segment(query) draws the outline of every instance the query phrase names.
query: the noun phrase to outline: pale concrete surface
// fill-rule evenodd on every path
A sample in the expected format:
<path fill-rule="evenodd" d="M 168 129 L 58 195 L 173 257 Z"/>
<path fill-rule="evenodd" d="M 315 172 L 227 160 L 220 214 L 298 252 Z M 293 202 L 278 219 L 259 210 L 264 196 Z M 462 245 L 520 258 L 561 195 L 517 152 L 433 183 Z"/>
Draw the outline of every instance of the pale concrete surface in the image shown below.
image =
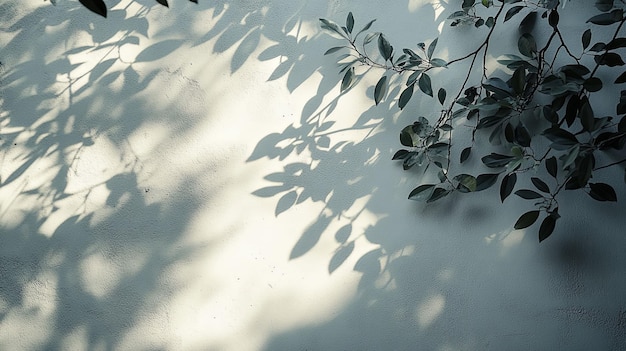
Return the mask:
<path fill-rule="evenodd" d="M 0 168 L 0 350 L 235 350 L 620 350 L 626 348 L 626 241 L 623 235 L 623 204 L 597 204 L 586 198 L 573 195 L 568 219 L 551 238 L 539 246 L 534 231 L 514 231 L 511 226 L 527 203 L 513 198 L 500 206 L 495 192 L 486 192 L 426 208 L 405 199 L 416 181 L 391 161 L 400 128 L 431 107 L 416 104 L 400 114 L 392 101 L 373 108 L 364 83 L 341 97 L 333 57 L 321 55 L 338 42 L 319 30 L 318 17 L 341 21 L 352 10 L 359 26 L 376 17 L 376 29 L 386 32 L 400 46 L 436 37 L 448 10 L 446 2 L 411 0 L 384 4 L 375 1 L 251 0 L 233 2 L 200 0 L 198 6 L 183 0 L 171 0 L 169 10 L 148 1 L 107 1 L 111 12 L 106 20 L 89 13 L 75 1 L 59 0 L 57 7 L 38 1 L 9 0 L 0 4 L 0 100 L 1 161 Z M 461 45 L 441 46 L 441 55 L 451 55 L 476 39 L 469 34 L 444 32 L 450 41 L 459 35 Z M 511 39 L 501 34 L 503 46 Z M 626 198 L 623 187 L 617 195 Z"/>

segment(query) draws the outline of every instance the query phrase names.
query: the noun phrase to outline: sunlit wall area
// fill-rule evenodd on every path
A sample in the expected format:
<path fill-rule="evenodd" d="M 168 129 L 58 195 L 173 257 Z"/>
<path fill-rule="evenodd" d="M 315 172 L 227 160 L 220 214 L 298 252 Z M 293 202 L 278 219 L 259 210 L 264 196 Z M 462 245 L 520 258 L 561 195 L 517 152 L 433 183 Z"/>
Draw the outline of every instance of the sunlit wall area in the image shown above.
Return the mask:
<path fill-rule="evenodd" d="M 351 11 L 359 27 L 376 18 L 372 30 L 385 32 L 398 48 L 441 37 L 437 51 L 442 58 L 455 57 L 480 42 L 480 33 L 450 28 L 445 18 L 459 6 L 455 2 L 414 0 L 384 4 L 375 1 L 249 0 L 236 2 L 169 0 L 169 9 L 151 0 L 107 1 L 107 19 L 92 13 L 75 0 L 49 2 L 8 0 L 0 6 L 0 350 L 213 350 L 217 351 L 334 350 L 618 350 L 626 348 L 626 280 L 623 276 L 626 254 L 621 203 L 595 203 L 587 197 L 568 195 L 567 219 L 549 239 L 539 244 L 535 232 L 513 229 L 513 223 L 529 202 L 517 198 L 501 203 L 496 189 L 425 206 L 405 199 L 416 183 L 416 173 L 405 172 L 390 158 L 399 147 L 398 131 L 421 115 L 437 112 L 437 106 L 416 99 L 401 112 L 393 100 L 374 105 L 372 87 L 381 75 L 373 71 L 347 92 L 340 92 L 341 77 L 335 56 L 323 54 L 341 42 L 320 30 L 319 17 L 342 22 Z M 437 86 L 460 79 L 453 69 L 432 77 Z M 511 47 L 511 37 L 497 32 L 502 48 Z M 626 196 L 624 186 L 616 189 L 620 200 Z"/>

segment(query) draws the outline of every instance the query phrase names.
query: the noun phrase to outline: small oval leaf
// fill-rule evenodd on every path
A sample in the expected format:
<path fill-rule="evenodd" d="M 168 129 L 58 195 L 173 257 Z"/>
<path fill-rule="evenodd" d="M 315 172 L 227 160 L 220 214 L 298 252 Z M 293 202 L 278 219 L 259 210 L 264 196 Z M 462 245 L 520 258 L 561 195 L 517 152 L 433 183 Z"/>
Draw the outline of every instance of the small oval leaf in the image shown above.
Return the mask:
<path fill-rule="evenodd" d="M 514 226 L 514 229 L 519 230 L 519 229 L 523 229 L 528 227 L 535 223 L 538 218 L 540 211 L 538 210 L 532 210 L 534 211 L 529 211 L 521 215 L 516 222 Z"/>

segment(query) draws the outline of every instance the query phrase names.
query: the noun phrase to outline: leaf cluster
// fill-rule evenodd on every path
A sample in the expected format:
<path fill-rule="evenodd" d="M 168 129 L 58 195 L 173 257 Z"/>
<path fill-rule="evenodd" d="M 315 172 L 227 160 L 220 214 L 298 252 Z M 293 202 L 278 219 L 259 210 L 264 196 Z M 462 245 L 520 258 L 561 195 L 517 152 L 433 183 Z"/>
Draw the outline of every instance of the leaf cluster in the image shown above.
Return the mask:
<path fill-rule="evenodd" d="M 575 190 L 584 191 L 592 200 L 613 202 L 618 200 L 613 184 L 594 180 L 599 171 L 626 163 L 626 89 L 619 92 L 606 87 L 626 83 L 626 71 L 615 74 L 617 78 L 606 81 L 606 77 L 625 66 L 623 51 L 626 46 L 626 37 L 620 36 L 626 18 L 622 1 L 596 0 L 595 7 L 598 12 L 581 24 L 579 47 L 565 41 L 560 26 L 560 11 L 564 11 L 559 0 L 464 0 L 448 18 L 451 27 L 465 26 L 477 31 L 485 38 L 476 49 L 461 57 L 449 60 L 437 57 L 437 38 L 410 48 L 396 49 L 383 33 L 369 31 L 374 21 L 369 22 L 354 36 L 354 16 L 349 13 L 344 27 L 326 19 L 321 19 L 322 28 L 347 43 L 330 49 L 325 54 L 343 53 L 339 62 L 342 74 L 341 91 L 349 89 L 357 79 L 355 67 L 364 66 L 381 69 L 382 73 L 374 88 L 373 100 L 376 105 L 386 99 L 397 99 L 397 107 L 403 110 L 414 96 L 435 99 L 441 107 L 440 115 L 430 118 L 422 116 L 399 132 L 402 147 L 392 157 L 401 162 L 405 170 L 417 167 L 424 172 L 436 172 L 438 182 L 419 183 L 409 194 L 409 199 L 431 203 L 455 193 L 473 193 L 499 185 L 500 201 L 504 202 L 511 194 L 533 203 L 534 209 L 523 212 L 514 224 L 515 229 L 525 229 L 539 222 L 538 237 L 541 242 L 552 234 L 559 219 L 559 195 L 564 191 Z M 434 89 L 430 73 L 447 68 L 462 61 L 470 62 L 465 79 Z M 494 52 L 495 45 L 490 45 L 495 28 L 517 32 L 517 52 Z M 595 96 L 599 93 L 610 96 L 615 106 L 612 115 L 599 115 L 600 107 Z M 485 171 L 472 176 L 466 161 L 477 152 Z M 400 76 L 404 86 L 398 96 L 389 96 L 394 75 Z M 460 124 L 465 128 L 469 123 L 471 140 L 459 148 L 451 147 L 469 133 L 457 133 Z M 487 69 L 486 56 L 495 56 L 500 67 L 497 75 Z M 595 38 L 597 26 L 607 27 L 612 35 L 606 38 Z M 470 74 L 478 68 L 484 73 L 478 78 Z M 535 32 L 548 34 L 535 38 Z"/>

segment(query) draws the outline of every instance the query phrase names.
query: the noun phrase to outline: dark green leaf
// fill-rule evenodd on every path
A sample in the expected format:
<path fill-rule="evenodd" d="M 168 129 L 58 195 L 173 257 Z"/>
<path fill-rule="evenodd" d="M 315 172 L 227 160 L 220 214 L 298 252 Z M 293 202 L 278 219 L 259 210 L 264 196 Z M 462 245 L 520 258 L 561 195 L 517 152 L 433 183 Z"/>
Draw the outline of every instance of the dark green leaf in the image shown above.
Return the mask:
<path fill-rule="evenodd" d="M 413 147 L 413 140 L 411 134 L 406 130 L 402 130 L 400 134 L 400 141 L 403 146 L 406 146 Z"/>
<path fill-rule="evenodd" d="M 568 101 L 566 108 L 565 117 L 568 127 L 572 125 L 577 117 L 580 104 L 580 99 L 577 94 L 573 94 Z"/>
<path fill-rule="evenodd" d="M 440 88 L 438 91 L 438 99 L 440 103 L 441 104 L 443 105 L 445 101 L 446 95 L 446 90 L 444 88 Z"/>
<path fill-rule="evenodd" d="M 433 191 L 430 197 L 428 198 L 427 203 L 433 202 L 438 200 L 444 197 L 450 193 L 450 190 L 444 189 L 445 188 L 436 187 Z"/>
<path fill-rule="evenodd" d="M 581 98 L 580 115 L 581 123 L 585 131 L 589 132 L 594 131 L 595 127 L 595 122 L 594 113 L 590 103 L 587 97 L 583 96 L 582 100 Z"/>
<path fill-rule="evenodd" d="M 514 72 L 511 79 L 511 86 L 516 94 L 519 95 L 523 94 L 526 81 L 526 71 L 524 67 L 520 65 Z"/>
<path fill-rule="evenodd" d="M 354 70 L 355 69 L 351 68 L 347 70 L 342 80 L 341 89 L 341 91 L 344 91 L 350 87 L 353 81 L 354 77 Z"/>
<path fill-rule="evenodd" d="M 589 183 L 590 190 L 589 195 L 596 200 L 601 201 L 609 201 L 613 202 L 617 201 L 617 196 L 615 191 L 611 185 L 603 183 Z"/>
<path fill-rule="evenodd" d="M 595 62 L 599 65 L 605 65 L 610 67 L 621 66 L 625 64 L 625 63 L 619 54 L 611 52 L 608 52 L 603 54 L 594 56 L 594 58 Z"/>
<path fill-rule="evenodd" d="M 592 34 L 591 29 L 588 29 L 584 31 L 582 36 L 581 39 L 583 50 L 587 48 L 589 45 L 591 40 L 591 36 Z"/>
<path fill-rule="evenodd" d="M 169 7 L 169 4 L 168 6 L 167 0 L 156 0 L 158 3 L 164 6 Z"/>
<path fill-rule="evenodd" d="M 519 38 L 518 43 L 518 48 L 521 54 L 528 57 L 534 57 L 535 52 L 536 54 L 537 48 L 536 43 L 534 37 L 529 33 L 525 33 Z"/>
<path fill-rule="evenodd" d="M 495 153 L 491 153 L 490 155 L 485 156 L 481 158 L 481 160 L 487 167 L 494 168 L 502 167 L 506 166 L 509 162 L 515 158 L 515 157 L 511 156 L 503 155 Z"/>
<path fill-rule="evenodd" d="M 515 132 L 513 127 L 511 123 L 507 122 L 505 126 L 504 131 L 505 139 L 508 141 L 506 142 L 513 143 L 515 140 Z"/>
<path fill-rule="evenodd" d="M 476 0 L 463 0 L 462 7 L 464 9 L 468 9 L 472 7 L 474 5 L 475 1 Z"/>
<path fill-rule="evenodd" d="M 601 42 L 597 42 L 599 43 L 595 43 L 589 50 L 593 52 L 599 52 L 604 50 L 606 46 L 606 44 Z"/>
<path fill-rule="evenodd" d="M 557 177 L 557 169 L 558 169 L 556 157 L 553 156 L 547 159 L 546 158 L 545 165 L 547 170 L 549 174 L 555 178 Z"/>
<path fill-rule="evenodd" d="M 398 105 L 400 109 L 403 109 L 410 100 L 412 96 L 414 88 L 414 85 L 409 85 L 401 94 L 399 100 Z"/>
<path fill-rule="evenodd" d="M 519 229 L 523 229 L 528 227 L 535 223 L 538 218 L 540 211 L 538 210 L 534 210 L 525 213 L 520 216 L 516 222 L 514 226 L 514 229 L 519 230 Z"/>
<path fill-rule="evenodd" d="M 509 20 L 524 8 L 524 6 L 514 6 L 510 8 L 505 15 L 504 23 L 505 22 Z"/>
<path fill-rule="evenodd" d="M 346 20 L 346 27 L 349 33 L 353 33 L 352 32 L 354 25 L 354 18 L 352 12 L 349 12 L 347 17 Z"/>
<path fill-rule="evenodd" d="M 454 180 L 458 181 L 458 189 L 462 192 L 472 192 L 476 190 L 477 186 L 477 180 L 474 176 L 467 174 L 461 174 L 454 177 Z"/>
<path fill-rule="evenodd" d="M 546 193 L 550 193 L 550 191 L 549 187 L 544 181 L 537 177 L 531 177 L 531 180 L 534 186 L 539 190 Z"/>
<path fill-rule="evenodd" d="M 387 76 L 382 76 L 377 83 L 375 87 L 374 94 L 375 104 L 378 105 L 384 98 L 387 92 L 388 85 L 387 84 Z"/>
<path fill-rule="evenodd" d="M 539 231 L 539 242 L 541 242 L 550 236 L 553 232 L 555 227 L 556 221 L 556 217 L 552 216 L 553 215 L 548 215 L 542 222 Z"/>
<path fill-rule="evenodd" d="M 400 150 L 399 150 L 393 155 L 392 160 L 404 159 L 405 158 L 409 155 L 410 152 L 407 150 L 402 149 Z"/>
<path fill-rule="evenodd" d="M 579 143 L 575 136 L 571 133 L 563 129 L 556 127 L 547 129 L 542 134 L 554 143 L 550 146 L 557 150 L 566 150 Z"/>
<path fill-rule="evenodd" d="M 432 56 L 436 47 L 438 40 L 438 38 L 435 38 L 430 44 L 428 47 L 427 52 L 427 56 L 429 60 Z"/>
<path fill-rule="evenodd" d="M 584 88 L 590 92 L 596 92 L 602 89 L 603 85 L 602 80 L 596 77 L 592 77 L 586 80 L 585 79 L 584 85 L 583 83 Z"/>
<path fill-rule="evenodd" d="M 447 63 L 445 60 L 438 58 L 434 58 L 429 61 L 429 63 L 434 67 L 447 67 Z"/>
<path fill-rule="evenodd" d="M 460 163 L 462 163 L 466 161 L 470 155 L 471 151 L 471 147 L 467 147 L 463 149 L 460 156 Z"/>
<path fill-rule="evenodd" d="M 531 136 L 527 129 L 520 123 L 516 128 L 515 127 L 514 134 L 515 142 L 519 145 L 523 147 L 530 147 L 531 140 Z"/>
<path fill-rule="evenodd" d="M 504 201 L 511 193 L 515 186 L 517 178 L 517 174 L 515 173 L 511 173 L 504 176 L 500 187 L 500 193 L 501 201 L 504 202 Z"/>
<path fill-rule="evenodd" d="M 476 187 L 475 191 L 481 191 L 486 189 L 494 185 L 497 181 L 499 174 L 500 173 L 490 173 L 488 174 L 481 174 L 476 177 Z"/>
<path fill-rule="evenodd" d="M 495 21 L 494 17 L 490 17 L 492 16 L 488 17 L 486 21 L 485 20 L 485 25 L 489 28 L 493 27 L 494 23 L 495 25 Z"/>
<path fill-rule="evenodd" d="M 420 77 L 418 83 L 420 90 L 424 93 L 432 97 L 433 93 L 431 85 L 431 80 L 429 76 L 425 73 L 423 73 Z"/>
<path fill-rule="evenodd" d="M 107 9 L 105 3 L 101 0 L 79 0 L 80 3 L 88 9 L 93 12 L 97 14 L 106 18 L 107 16 Z"/>
<path fill-rule="evenodd" d="M 326 30 L 330 32 L 330 33 L 334 33 L 342 37 L 343 38 L 348 39 L 345 34 L 341 31 L 339 26 L 335 23 L 331 21 L 326 19 L 320 18 L 321 26 L 321 28 Z"/>
<path fill-rule="evenodd" d="M 381 55 L 386 61 L 391 59 L 393 52 L 393 48 L 386 38 L 385 38 L 383 34 L 378 35 L 378 47 Z"/>
<path fill-rule="evenodd" d="M 532 190 L 526 189 L 519 189 L 521 190 L 517 190 L 514 194 L 524 199 L 537 199 L 542 198 L 544 197 L 540 194 Z"/>

